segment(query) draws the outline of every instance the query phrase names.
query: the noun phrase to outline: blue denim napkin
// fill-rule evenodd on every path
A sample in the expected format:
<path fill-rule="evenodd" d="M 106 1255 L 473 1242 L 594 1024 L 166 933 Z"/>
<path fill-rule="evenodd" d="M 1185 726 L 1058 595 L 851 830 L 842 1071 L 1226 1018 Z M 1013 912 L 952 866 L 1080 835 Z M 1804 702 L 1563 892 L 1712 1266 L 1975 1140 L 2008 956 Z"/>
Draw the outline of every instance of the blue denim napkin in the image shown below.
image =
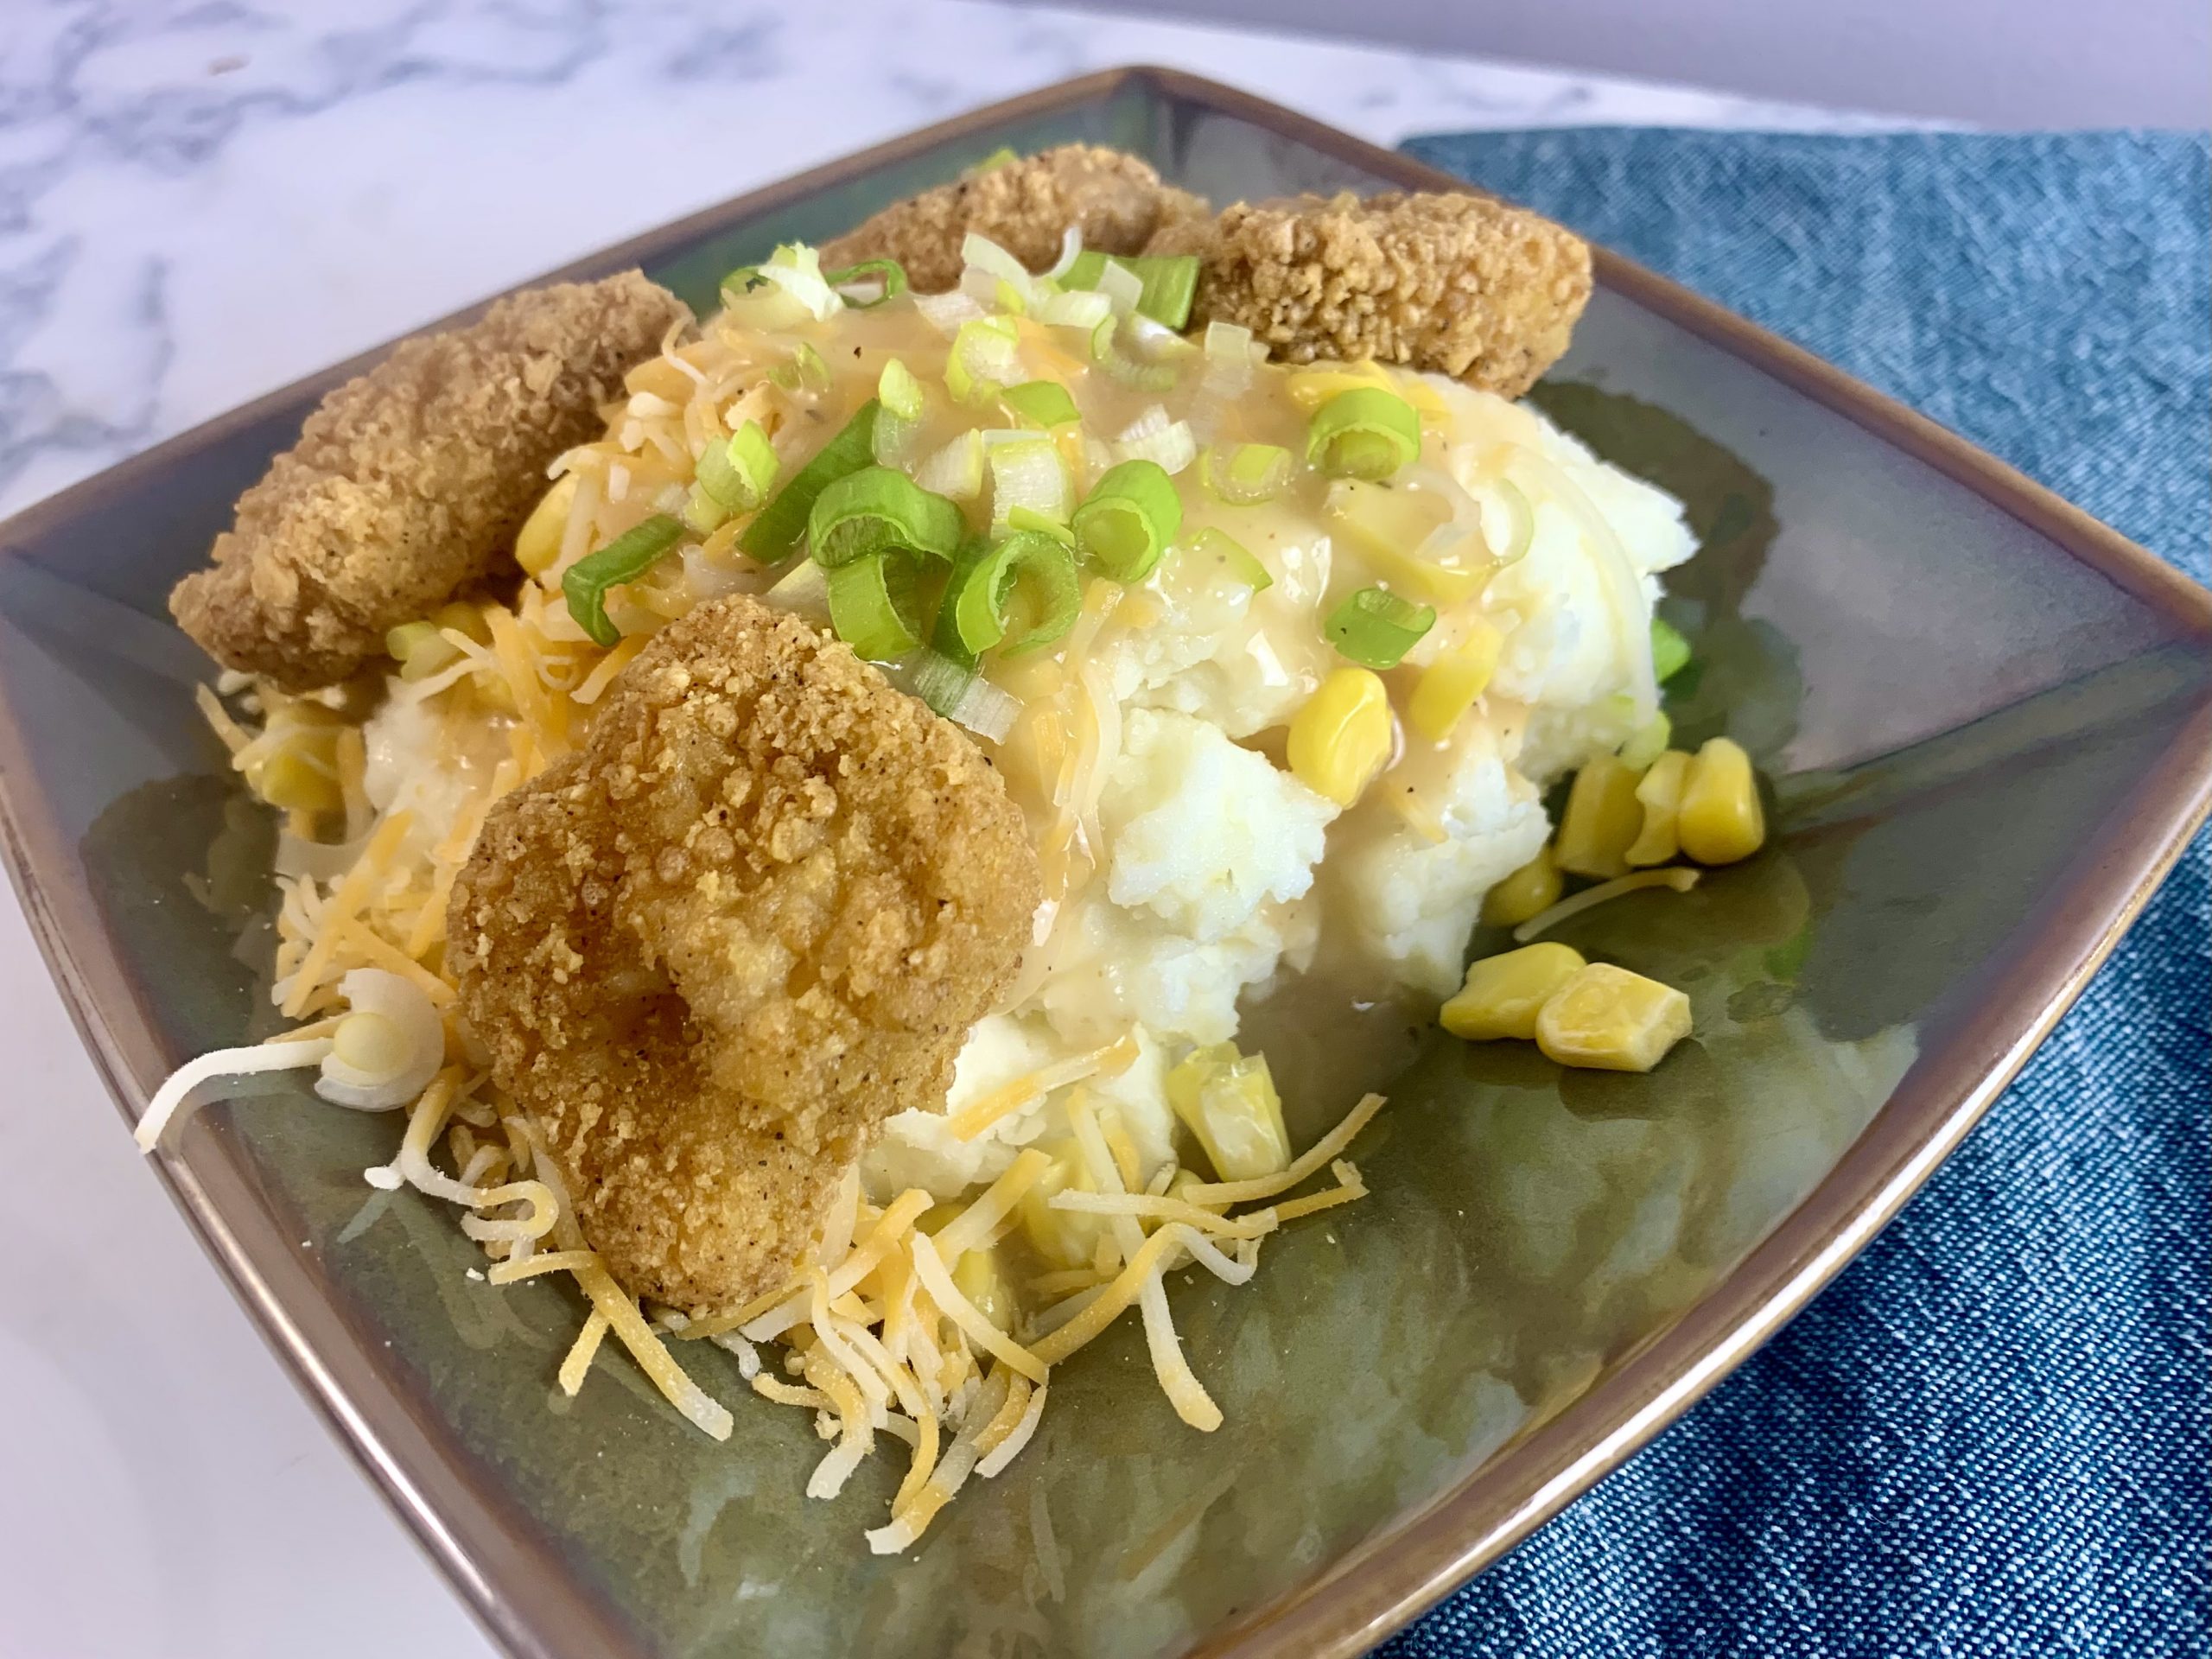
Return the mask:
<path fill-rule="evenodd" d="M 2200 838 L 2079 1002 L 1980 1127 L 1868 1251 L 1760 1354 L 1643 1453 L 1382 1652 L 1395 1659 L 1461 1655 L 1608 1656 L 2203 1655 L 2212 1652 L 2212 1394 L 2207 1391 L 2211 1263 L 2212 842 Z M 1950 426 L 2203 581 L 2212 515 L 2212 147 L 2198 134 L 1918 135 L 1841 138 L 1597 129 L 1415 137 L 1410 153 L 1552 216 L 1774 328 Z"/>

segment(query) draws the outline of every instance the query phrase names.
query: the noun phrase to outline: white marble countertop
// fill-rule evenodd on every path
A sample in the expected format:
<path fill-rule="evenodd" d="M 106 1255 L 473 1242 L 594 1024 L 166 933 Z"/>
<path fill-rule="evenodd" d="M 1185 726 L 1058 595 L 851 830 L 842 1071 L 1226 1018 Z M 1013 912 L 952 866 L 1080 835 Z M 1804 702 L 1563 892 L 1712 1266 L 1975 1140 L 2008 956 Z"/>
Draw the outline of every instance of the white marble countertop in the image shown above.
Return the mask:
<path fill-rule="evenodd" d="M 0 516 L 267 390 L 532 275 L 696 208 L 963 109 L 1090 70 L 1132 61 L 1175 65 L 1239 85 L 1386 144 L 1415 130 L 1594 123 L 1823 128 L 1843 118 L 1717 95 L 1291 38 L 956 0 L 846 0 L 836 8 L 580 0 L 531 8 L 407 0 L 213 5 L 187 0 L 12 0 L 0 54 Z M 483 1655 L 484 1638 L 264 1349 L 133 1148 L 92 1072 L 10 894 L 0 898 L 0 1039 L 13 1078 L 0 1110 L 0 1166 L 10 1171 L 12 1295 L 0 1305 L 0 1655 L 175 1656 Z"/>

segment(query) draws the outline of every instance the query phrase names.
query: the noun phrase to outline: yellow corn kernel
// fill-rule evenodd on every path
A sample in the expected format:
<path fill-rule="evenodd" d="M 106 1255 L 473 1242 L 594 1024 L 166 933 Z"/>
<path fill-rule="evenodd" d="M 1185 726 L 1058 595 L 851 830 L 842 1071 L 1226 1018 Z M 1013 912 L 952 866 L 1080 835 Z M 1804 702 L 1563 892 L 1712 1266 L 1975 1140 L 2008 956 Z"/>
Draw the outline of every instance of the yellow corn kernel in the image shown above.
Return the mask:
<path fill-rule="evenodd" d="M 1378 676 L 1365 668 L 1346 667 L 1332 672 L 1292 721 L 1287 741 L 1287 757 L 1294 776 L 1343 808 L 1352 805 L 1390 759 L 1393 745 L 1393 721 L 1386 689 Z"/>
<path fill-rule="evenodd" d="M 343 805 L 342 791 L 329 761 L 328 744 L 322 744 L 323 756 L 315 756 L 312 744 L 302 742 L 280 747 L 251 772 L 249 784 L 265 803 L 285 810 L 314 813 L 335 811 Z"/>
<path fill-rule="evenodd" d="M 1639 774 L 1610 755 L 1598 757 L 1582 768 L 1574 779 L 1556 838 L 1554 855 L 1561 871 L 1608 880 L 1627 873 L 1626 849 L 1638 837 L 1643 811 L 1636 794 Z"/>
<path fill-rule="evenodd" d="M 1256 1179 L 1287 1169 L 1292 1158 L 1280 1099 L 1264 1056 L 1243 1056 L 1233 1044 L 1224 1043 L 1198 1049 L 1167 1074 L 1165 1089 L 1172 1109 L 1198 1140 L 1218 1179 L 1230 1181 Z"/>
<path fill-rule="evenodd" d="M 1685 779 L 1692 758 L 1682 751 L 1667 750 L 1654 760 L 1636 787 L 1636 798 L 1643 809 L 1641 831 L 1624 855 L 1629 866 L 1641 868 L 1663 864 L 1674 859 L 1678 850 L 1678 815 Z"/>
<path fill-rule="evenodd" d="M 438 627 L 456 632 L 479 645 L 490 645 L 492 639 L 491 630 L 481 607 L 461 601 L 454 601 L 440 606 L 430 619 Z"/>
<path fill-rule="evenodd" d="M 1536 1016 L 1535 1035 L 1541 1052 L 1560 1065 L 1584 1068 L 1649 1072 L 1692 1028 L 1691 1004 L 1683 992 L 1611 964 L 1596 963 L 1581 968 L 1547 1000 Z"/>
<path fill-rule="evenodd" d="M 1527 921 L 1560 900 L 1565 884 L 1548 842 L 1534 859 L 1493 886 L 1484 898 L 1481 914 L 1483 922 L 1492 926 L 1515 926 Z"/>
<path fill-rule="evenodd" d="M 998 1330 L 1010 1330 L 1015 1311 L 1014 1294 L 1001 1268 L 995 1250 L 988 1249 L 963 1251 L 951 1269 L 955 1286 Z"/>
<path fill-rule="evenodd" d="M 525 572 L 533 576 L 543 575 L 558 559 L 566 532 L 569 512 L 577 487 L 577 474 L 569 472 L 555 482 L 532 510 L 517 536 L 516 558 Z"/>
<path fill-rule="evenodd" d="M 1585 958 L 1569 945 L 1545 941 L 1470 963 L 1461 991 L 1443 1004 L 1438 1017 L 1446 1032 L 1468 1040 L 1529 1039 L 1535 1035 L 1539 1010 L 1560 988 L 1586 965 Z"/>
<path fill-rule="evenodd" d="M 1446 607 L 1465 601 L 1482 588 L 1494 565 L 1478 533 L 1471 531 L 1455 543 L 1452 560 L 1416 556 L 1447 518 L 1435 496 L 1346 478 L 1332 483 L 1324 501 L 1324 514 L 1335 533 L 1343 534 L 1376 575 L 1394 588 Z"/>
<path fill-rule="evenodd" d="M 1738 861 L 1757 851 L 1764 841 L 1764 815 L 1752 766 L 1746 752 L 1731 739 L 1715 738 L 1706 742 L 1688 766 L 1678 810 L 1678 833 L 1682 852 L 1699 862 L 1711 865 Z"/>
<path fill-rule="evenodd" d="M 1501 632 L 1487 622 L 1477 620 L 1464 641 L 1442 652 L 1423 668 L 1408 706 L 1408 719 L 1421 736 L 1437 742 L 1444 741 L 1487 686 L 1496 669 L 1503 641 Z"/>
<path fill-rule="evenodd" d="M 688 403 L 698 389 L 696 381 L 664 356 L 658 356 L 634 365 L 624 377 L 625 390 L 633 394 L 645 392 L 681 406 Z"/>
<path fill-rule="evenodd" d="M 1052 1160 L 1037 1182 L 1024 1193 L 1020 1204 L 1021 1230 L 1037 1255 L 1053 1268 L 1069 1269 L 1090 1266 L 1104 1229 L 1105 1217 L 1051 1208 L 1049 1199 L 1063 1191 L 1095 1191 L 1079 1147 L 1070 1139 L 1039 1145 Z"/>
<path fill-rule="evenodd" d="M 401 625 L 388 631 L 385 637 L 386 652 L 399 666 L 402 678 L 411 681 L 425 678 L 445 669 L 459 658 L 460 652 L 443 635 L 435 621 L 417 621 Z"/>
<path fill-rule="evenodd" d="M 1219 1199 L 1199 1203 L 1191 1198 L 1192 1189 L 1206 1184 L 1204 1178 L 1194 1171 L 1186 1168 L 1179 1170 L 1171 1180 L 1166 1191 L 1166 1197 L 1178 1201 L 1195 1204 L 1198 1207 L 1218 1212 L 1224 1211 L 1230 1206 Z"/>

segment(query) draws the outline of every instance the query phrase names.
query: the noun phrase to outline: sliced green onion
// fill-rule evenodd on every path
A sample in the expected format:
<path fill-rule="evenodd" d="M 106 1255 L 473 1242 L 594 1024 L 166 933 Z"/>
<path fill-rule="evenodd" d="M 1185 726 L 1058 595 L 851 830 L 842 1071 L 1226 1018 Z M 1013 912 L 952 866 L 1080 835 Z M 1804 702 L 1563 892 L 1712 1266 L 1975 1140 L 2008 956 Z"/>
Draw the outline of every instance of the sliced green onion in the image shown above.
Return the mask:
<path fill-rule="evenodd" d="M 1226 532 L 1209 525 L 1199 530 L 1191 540 L 1187 554 L 1179 555 L 1179 559 L 1192 556 L 1221 565 L 1231 577 L 1256 592 L 1272 586 L 1272 576 L 1263 563 L 1252 553 Z"/>
<path fill-rule="evenodd" d="M 1178 336 L 1164 332 L 1147 343 L 1138 335 L 1139 351 L 1124 352 L 1118 338 L 1124 326 L 1120 319 L 1109 317 L 1094 331 L 1091 344 L 1092 360 L 1109 377 L 1135 391 L 1153 392 L 1173 391 L 1181 376 L 1178 359 L 1196 350 Z"/>
<path fill-rule="evenodd" d="M 963 321 L 956 333 L 945 371 L 946 384 L 957 402 L 978 401 L 1018 378 L 1021 369 L 1015 323 L 1009 316 L 986 316 Z"/>
<path fill-rule="evenodd" d="M 965 531 L 959 509 L 950 499 L 925 491 L 900 471 L 872 465 L 852 472 L 826 485 L 817 497 L 808 520 L 808 538 L 814 560 L 830 570 L 889 551 L 902 550 L 950 561 Z"/>
<path fill-rule="evenodd" d="M 1664 683 L 1688 665 L 1692 657 L 1692 650 L 1686 638 L 1663 618 L 1654 616 L 1650 623 L 1649 631 L 1655 676 L 1658 683 Z"/>
<path fill-rule="evenodd" d="M 761 596 L 767 605 L 795 613 L 818 629 L 831 626 L 828 603 L 828 574 L 810 559 L 798 561 Z"/>
<path fill-rule="evenodd" d="M 1008 387 L 1001 393 L 1001 400 L 1022 418 L 1045 429 L 1077 420 L 1081 417 L 1071 396 L 1065 386 L 1051 380 L 1035 380 Z"/>
<path fill-rule="evenodd" d="M 776 478 L 780 462 L 764 429 L 755 422 L 748 420 L 727 442 L 709 442 L 696 464 L 698 484 L 712 499 L 730 511 L 748 511 L 760 505 Z"/>
<path fill-rule="evenodd" d="M 911 446 L 922 424 L 918 418 L 906 419 L 885 410 L 879 411 L 872 435 L 871 454 L 874 465 L 906 469 L 912 459 Z"/>
<path fill-rule="evenodd" d="M 902 264 L 894 259 L 883 257 L 862 261 L 847 268 L 824 275 L 824 280 L 834 289 L 839 290 L 846 303 L 856 308 L 871 308 L 904 294 L 909 283 Z M 873 279 L 879 281 L 882 290 L 874 299 L 861 301 L 842 294 L 842 289 Z"/>
<path fill-rule="evenodd" d="M 1072 327 L 1090 334 L 1112 318 L 1112 304 L 1107 295 L 1090 290 L 1066 290 L 1047 294 L 1035 312 L 1038 321 L 1050 326 Z"/>
<path fill-rule="evenodd" d="M 992 480 L 993 529 L 1001 531 L 1011 525 L 1011 512 L 1020 507 L 1058 522 L 1067 522 L 1072 507 L 1072 489 L 1066 464 L 1057 446 L 1048 439 L 1025 434 L 1019 441 L 984 444 Z"/>
<path fill-rule="evenodd" d="M 1307 461 L 1330 476 L 1381 480 L 1418 457 L 1421 443 L 1420 417 L 1408 402 L 1380 388 L 1362 387 L 1339 392 L 1323 404 L 1313 418 L 1307 435 Z"/>
<path fill-rule="evenodd" d="M 963 178 L 975 178 L 1020 160 L 1019 153 L 1008 146 L 1001 146 L 974 164 L 964 172 Z"/>
<path fill-rule="evenodd" d="M 787 327 L 803 314 L 821 321 L 835 313 L 845 303 L 820 271 L 818 253 L 806 245 L 789 244 L 779 246 L 763 264 L 740 267 L 724 277 L 721 285 L 725 305 L 741 320 L 763 329 Z"/>
<path fill-rule="evenodd" d="M 1016 532 L 990 546 L 965 553 L 948 584 L 939 610 L 934 648 L 952 660 L 971 662 L 984 651 L 998 645 L 1009 654 L 1042 647 L 1066 635 L 1081 609 L 1080 586 L 1071 550 L 1055 538 L 1036 532 Z M 1018 625 L 1008 615 L 1018 593 L 1027 602 L 1027 621 Z"/>
<path fill-rule="evenodd" d="M 922 621 L 918 586 L 919 559 L 902 550 L 893 550 L 835 566 L 827 572 L 828 605 L 833 632 L 865 659 L 887 662 L 904 656 L 920 644 Z"/>
<path fill-rule="evenodd" d="M 1068 524 L 1028 507 L 1018 505 L 1010 509 L 1007 515 L 1007 528 L 1019 531 L 1033 531 L 1049 536 L 1071 549 L 1076 545 L 1073 531 Z"/>
<path fill-rule="evenodd" d="M 955 500 L 973 500 L 982 491 L 984 475 L 984 447 L 980 432 L 973 429 L 961 434 L 922 460 L 913 474 L 917 483 L 925 489 Z"/>
<path fill-rule="evenodd" d="M 569 613 L 594 642 L 609 648 L 622 638 L 605 610 L 606 592 L 610 587 L 634 581 L 642 575 L 681 541 L 684 529 L 676 518 L 663 514 L 650 518 L 569 568 L 562 579 Z"/>
<path fill-rule="evenodd" d="M 1109 265 L 1130 272 L 1141 284 L 1133 308 L 1178 332 L 1186 326 L 1194 298 L 1200 264 L 1198 256 L 1116 256 L 1088 250 L 1077 255 L 1060 280 L 1066 289 L 1098 289 Z"/>
<path fill-rule="evenodd" d="M 1436 622 L 1436 612 L 1427 605 L 1417 606 L 1381 588 L 1370 587 L 1357 590 L 1338 605 L 1325 622 L 1324 632 L 1344 657 L 1363 666 L 1379 671 L 1397 666 L 1407 652 Z"/>
<path fill-rule="evenodd" d="M 687 527 L 702 537 L 710 533 L 731 516 L 731 510 L 713 497 L 702 484 L 695 483 L 690 488 L 680 516 Z"/>
<path fill-rule="evenodd" d="M 1290 452 L 1282 447 L 1261 443 L 1245 443 L 1228 447 L 1214 446 L 1206 451 L 1202 461 L 1202 478 L 1218 498 L 1230 505 L 1243 506 L 1260 505 L 1274 499 L 1287 486 L 1294 464 Z"/>
<path fill-rule="evenodd" d="M 805 530 L 817 499 L 830 483 L 872 463 L 874 429 L 880 406 L 875 399 L 864 403 L 842 429 L 785 485 L 741 536 L 738 547 L 759 563 L 773 565 L 786 558 Z"/>
<path fill-rule="evenodd" d="M 921 383 L 899 358 L 893 357 L 887 362 L 879 378 L 878 397 L 884 410 L 902 420 L 911 421 L 919 418 L 925 405 L 925 392 Z"/>
<path fill-rule="evenodd" d="M 828 364 L 817 348 L 810 343 L 802 341 L 794 349 L 791 360 L 771 369 L 767 377 L 772 383 L 786 391 L 806 391 L 818 392 L 828 388 L 830 378 Z"/>
<path fill-rule="evenodd" d="M 1183 509 L 1173 480 L 1155 461 L 1132 459 L 1109 468 L 1075 512 L 1071 522 L 1079 550 L 1117 581 L 1134 583 L 1148 574 L 1179 530 Z"/>
<path fill-rule="evenodd" d="M 912 693 L 939 715 L 950 717 L 954 709 L 959 707 L 976 676 L 973 658 L 963 660 L 946 656 L 940 650 L 933 649 L 922 652 L 912 664 L 908 678 Z M 940 620 L 939 635 L 944 632 Z"/>
<path fill-rule="evenodd" d="M 1511 564 L 1525 556 L 1533 543 L 1535 524 L 1534 507 L 1524 492 L 1509 479 L 1498 477 L 1489 480 L 1488 489 L 1503 505 L 1511 520 L 1502 548 L 1491 550 L 1498 565 Z M 1484 545 L 1489 546 L 1486 515 L 1484 521 Z"/>
<path fill-rule="evenodd" d="M 1154 404 L 1122 432 L 1113 445 L 1113 453 L 1121 460 L 1148 460 L 1156 463 L 1171 476 L 1181 473 L 1198 457 L 1198 446 L 1187 422 L 1170 420 L 1164 407 Z"/>

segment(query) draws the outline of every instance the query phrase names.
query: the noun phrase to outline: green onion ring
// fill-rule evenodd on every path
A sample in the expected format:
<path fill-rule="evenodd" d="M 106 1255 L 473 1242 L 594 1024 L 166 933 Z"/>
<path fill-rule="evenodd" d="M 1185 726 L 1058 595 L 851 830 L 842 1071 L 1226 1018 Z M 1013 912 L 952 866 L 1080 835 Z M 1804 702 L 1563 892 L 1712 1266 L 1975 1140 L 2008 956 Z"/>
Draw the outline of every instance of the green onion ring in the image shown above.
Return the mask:
<path fill-rule="evenodd" d="M 604 647 L 613 647 L 623 637 L 605 612 L 607 589 L 639 578 L 683 539 L 683 527 L 676 518 L 665 514 L 651 517 L 569 568 L 563 578 L 563 588 L 571 616 L 594 642 Z"/>
<path fill-rule="evenodd" d="M 1421 441 L 1420 416 L 1405 399 L 1376 387 L 1360 387 L 1338 393 L 1323 404 L 1312 419 L 1307 439 L 1307 461 L 1330 476 L 1383 480 L 1419 456 Z"/>
<path fill-rule="evenodd" d="M 1378 671 L 1396 666 L 1412 646 L 1433 626 L 1437 615 L 1433 607 L 1414 604 L 1381 588 L 1370 586 L 1351 594 L 1329 614 L 1323 631 L 1341 655 L 1361 665 Z"/>
<path fill-rule="evenodd" d="M 1108 470 L 1074 513 L 1071 523 L 1078 549 L 1118 582 L 1136 582 L 1147 576 L 1180 529 L 1183 507 L 1173 480 L 1157 462 L 1141 459 L 1124 461 Z"/>
<path fill-rule="evenodd" d="M 815 562 L 830 569 L 896 549 L 950 561 L 958 547 L 965 529 L 958 506 L 948 499 L 924 490 L 901 471 L 870 465 L 853 471 L 825 486 L 816 499 L 808 518 L 808 538 Z"/>
<path fill-rule="evenodd" d="M 826 573 L 828 602 L 833 631 L 864 659 L 889 662 L 907 654 L 921 643 L 922 620 L 918 582 L 921 559 L 906 550 L 893 550 L 829 569 Z"/>
<path fill-rule="evenodd" d="M 836 271 L 825 273 L 823 280 L 853 308 L 866 309 L 885 303 L 906 291 L 909 281 L 902 264 L 895 259 L 881 257 L 861 261 Z M 874 300 L 855 301 L 842 294 L 844 287 L 866 280 L 871 276 L 881 280 L 884 291 Z"/>
<path fill-rule="evenodd" d="M 934 648 L 954 661 L 969 663 L 995 645 L 1010 656 L 1057 642 L 1071 630 L 1080 609 L 1081 589 L 1071 551 L 1055 537 L 1036 531 L 1018 531 L 986 548 L 970 549 L 957 565 L 940 607 Z M 1028 625 L 1011 632 L 1007 609 L 1017 589 L 1026 586 L 1032 596 L 1033 617 Z"/>

